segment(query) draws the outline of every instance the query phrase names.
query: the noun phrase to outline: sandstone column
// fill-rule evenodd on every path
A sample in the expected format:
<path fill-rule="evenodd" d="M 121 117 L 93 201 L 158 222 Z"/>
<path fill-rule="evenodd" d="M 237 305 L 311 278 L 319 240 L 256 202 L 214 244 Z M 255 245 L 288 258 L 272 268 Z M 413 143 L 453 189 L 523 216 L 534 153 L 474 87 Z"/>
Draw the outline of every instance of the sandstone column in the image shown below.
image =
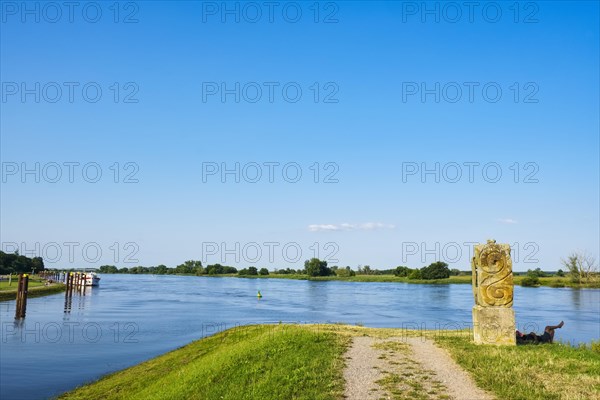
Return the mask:
<path fill-rule="evenodd" d="M 474 340 L 476 344 L 516 345 L 515 332 L 515 319 L 513 305 L 513 285 L 512 263 L 510 252 L 510 246 L 506 244 L 496 244 L 496 240 L 488 240 L 486 244 L 475 245 L 472 263 L 472 280 L 475 303 L 473 310 Z"/>

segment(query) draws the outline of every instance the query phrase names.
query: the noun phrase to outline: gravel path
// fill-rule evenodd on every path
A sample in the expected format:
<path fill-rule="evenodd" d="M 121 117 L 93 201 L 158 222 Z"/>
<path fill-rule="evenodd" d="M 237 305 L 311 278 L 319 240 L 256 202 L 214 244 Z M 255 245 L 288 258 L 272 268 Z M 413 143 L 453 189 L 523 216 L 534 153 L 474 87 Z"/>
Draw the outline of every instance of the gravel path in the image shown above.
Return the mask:
<path fill-rule="evenodd" d="M 491 400 L 495 398 L 476 386 L 471 376 L 458 365 L 455 362 L 445 350 L 439 348 L 430 340 L 422 338 L 407 338 L 407 343 L 411 344 L 414 360 L 420 363 L 425 368 L 433 371 L 437 379 L 443 383 L 447 389 L 447 393 L 452 399 L 463 400 Z"/>
<path fill-rule="evenodd" d="M 384 366 L 384 361 L 378 358 L 379 354 L 372 346 L 375 342 L 374 338 L 363 336 L 365 337 L 355 337 L 351 346 L 346 354 L 347 366 L 344 372 L 344 376 L 346 385 L 344 397 L 351 400 L 371 400 L 383 398 L 385 393 L 375 382 L 383 377 L 381 370 Z"/>
<path fill-rule="evenodd" d="M 427 399 L 484 400 L 493 400 L 494 397 L 477 387 L 471 377 L 455 363 L 446 351 L 435 346 L 432 341 L 424 338 L 397 338 L 379 339 L 363 336 L 354 338 L 351 346 L 346 354 L 346 367 L 344 374 L 346 384 L 344 398 L 351 400 L 410 399 L 414 398 Z"/>

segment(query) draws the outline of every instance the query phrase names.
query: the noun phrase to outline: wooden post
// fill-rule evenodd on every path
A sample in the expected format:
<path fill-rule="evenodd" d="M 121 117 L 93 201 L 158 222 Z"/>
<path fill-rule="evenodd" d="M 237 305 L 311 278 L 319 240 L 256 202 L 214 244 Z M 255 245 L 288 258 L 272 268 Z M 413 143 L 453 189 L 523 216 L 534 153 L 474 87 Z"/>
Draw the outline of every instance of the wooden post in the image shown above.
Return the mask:
<path fill-rule="evenodd" d="M 69 293 L 69 297 L 72 293 L 73 285 L 73 281 L 74 277 L 72 272 L 67 272 L 67 292 Z"/>
<path fill-rule="evenodd" d="M 16 302 L 16 308 L 15 319 L 25 318 L 26 313 L 27 300 L 28 288 L 28 284 L 29 278 L 27 274 L 20 274 L 19 277 Z"/>
<path fill-rule="evenodd" d="M 26 312 L 27 303 L 28 289 L 29 276 L 28 274 L 24 274 L 24 279 L 22 297 L 23 295 L 22 305 L 21 318 L 25 318 Z"/>
<path fill-rule="evenodd" d="M 21 292 L 22 282 L 22 274 L 20 274 L 19 276 L 18 274 L 18 279 L 16 301 L 15 319 L 19 319 L 22 300 Z"/>

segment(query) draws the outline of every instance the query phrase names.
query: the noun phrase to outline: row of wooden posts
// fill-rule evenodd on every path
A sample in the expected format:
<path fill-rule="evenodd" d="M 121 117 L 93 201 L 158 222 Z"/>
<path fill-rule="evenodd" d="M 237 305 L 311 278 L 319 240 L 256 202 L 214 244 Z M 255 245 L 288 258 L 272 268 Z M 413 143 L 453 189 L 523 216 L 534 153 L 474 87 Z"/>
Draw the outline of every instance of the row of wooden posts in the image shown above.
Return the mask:
<path fill-rule="evenodd" d="M 86 281 L 85 274 L 80 272 L 71 272 L 66 274 L 66 278 L 65 280 L 67 295 L 72 295 L 74 288 L 80 291 L 84 291 Z"/>
<path fill-rule="evenodd" d="M 65 294 L 66 300 L 72 296 L 74 290 L 81 291 L 85 290 L 85 282 L 86 284 L 85 274 L 81 272 L 71 272 L 63 273 L 57 272 L 43 271 L 38 274 L 47 281 L 62 282 L 66 285 L 66 292 Z M 15 319 L 25 318 L 26 313 L 27 301 L 29 278 L 29 274 L 19 274 L 16 299 L 16 306 Z"/>

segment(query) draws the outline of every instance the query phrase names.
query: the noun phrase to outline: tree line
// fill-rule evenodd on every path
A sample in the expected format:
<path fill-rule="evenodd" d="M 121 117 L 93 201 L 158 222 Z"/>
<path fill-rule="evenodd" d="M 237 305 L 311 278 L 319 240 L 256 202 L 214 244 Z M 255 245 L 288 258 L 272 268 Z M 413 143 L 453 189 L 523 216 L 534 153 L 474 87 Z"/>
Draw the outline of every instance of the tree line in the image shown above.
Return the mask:
<path fill-rule="evenodd" d="M 238 270 L 237 268 L 216 263 L 204 266 L 201 261 L 189 260 L 175 267 L 169 267 L 162 265 L 146 267 L 141 266 L 117 268 L 113 265 L 104 265 L 98 268 L 100 273 L 148 274 L 169 275 L 226 275 L 237 274 L 241 276 L 263 276 L 271 274 L 298 275 L 307 275 L 311 277 L 325 277 L 329 276 L 348 277 L 359 275 L 393 275 L 410 279 L 426 280 L 443 279 L 458 275 L 470 275 L 472 271 L 460 271 L 456 269 L 450 269 L 445 262 L 437 261 L 420 268 L 411 268 L 407 266 L 399 266 L 395 268 L 382 270 L 374 269 L 367 265 L 358 267 L 356 271 L 349 266 L 343 267 L 335 266 L 329 267 L 327 261 L 315 258 L 305 261 L 303 269 L 276 269 L 271 272 L 266 268 L 259 268 L 252 266 Z M 523 280 L 523 286 L 536 286 L 540 284 L 539 278 L 555 275 L 559 277 L 568 276 L 573 283 L 591 283 L 599 281 L 598 266 L 595 258 L 586 253 L 576 252 L 571 254 L 561 262 L 566 271 L 560 269 L 555 273 L 546 272 L 538 268 L 534 270 L 528 269 L 527 273 L 513 272 L 517 275 L 527 275 Z M 0 251 L 0 275 L 39 272 L 46 269 L 42 257 L 37 257 L 30 258 L 22 255 L 17 251 L 12 254 Z"/>
<path fill-rule="evenodd" d="M 0 251 L 0 275 L 27 273 L 36 273 L 44 270 L 44 263 L 42 257 L 36 257 L 30 258 L 19 254 L 18 250 L 12 254 Z"/>

